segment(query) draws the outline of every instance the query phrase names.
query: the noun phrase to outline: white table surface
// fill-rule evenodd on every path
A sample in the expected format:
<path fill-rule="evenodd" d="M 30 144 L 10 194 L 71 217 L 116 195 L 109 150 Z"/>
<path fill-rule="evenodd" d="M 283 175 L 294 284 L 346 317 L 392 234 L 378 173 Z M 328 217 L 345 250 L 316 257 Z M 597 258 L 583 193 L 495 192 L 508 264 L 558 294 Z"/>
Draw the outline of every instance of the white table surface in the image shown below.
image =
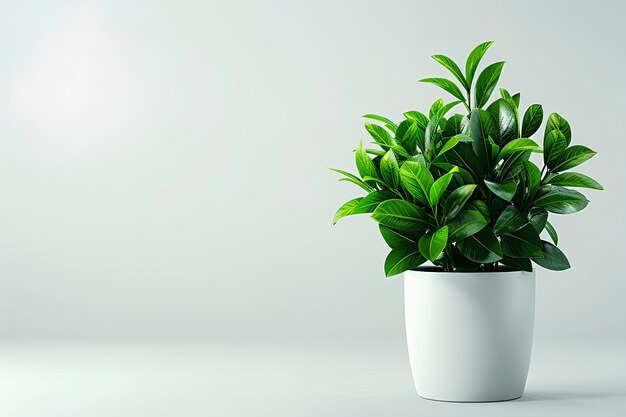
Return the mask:
<path fill-rule="evenodd" d="M 434 402 L 418 398 L 413 389 L 405 346 L 402 342 L 316 343 L 165 343 L 5 342 L 0 342 L 0 417 L 41 417 L 238 416 L 386 416 L 605 416 L 626 416 L 626 344 L 595 344 L 574 342 L 546 345 L 536 341 L 525 395 L 519 400 L 501 403 L 469 404 Z"/>

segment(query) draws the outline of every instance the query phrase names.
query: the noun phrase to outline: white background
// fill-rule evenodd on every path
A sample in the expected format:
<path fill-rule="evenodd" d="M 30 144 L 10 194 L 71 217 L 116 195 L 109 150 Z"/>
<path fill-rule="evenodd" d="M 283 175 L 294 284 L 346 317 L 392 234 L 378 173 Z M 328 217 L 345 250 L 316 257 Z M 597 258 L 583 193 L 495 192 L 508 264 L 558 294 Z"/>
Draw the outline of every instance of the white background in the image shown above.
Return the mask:
<path fill-rule="evenodd" d="M 427 111 L 432 101 L 447 94 L 417 79 L 446 74 L 429 56 L 441 52 L 462 63 L 470 49 L 484 40 L 495 40 L 484 61 L 507 60 L 499 86 L 521 93 L 522 107 L 541 102 L 546 114 L 556 111 L 571 122 L 574 143 L 588 145 L 599 154 L 580 169 L 600 181 L 607 191 L 586 193 L 592 202 L 585 211 L 569 216 L 551 216 L 573 268 L 565 272 L 538 271 L 535 350 L 554 342 L 575 347 L 583 341 L 612 344 L 626 341 L 626 283 L 622 266 L 625 248 L 623 134 L 626 61 L 624 51 L 626 6 L 619 1 L 490 2 L 330 2 L 78 1 L 2 2 L 0 16 L 0 337 L 5 343 L 43 346 L 47 343 L 233 343 L 248 347 L 314 343 L 390 344 L 404 356 L 402 278 L 384 279 L 383 262 L 388 250 L 368 217 L 345 219 L 335 226 L 329 224 L 337 207 L 358 194 L 358 188 L 339 182 L 328 166 L 355 171 L 351 151 L 360 139 L 367 139 L 360 115 L 377 112 L 397 120 L 405 110 Z M 409 368 L 403 357 L 398 362 L 400 372 Z"/>

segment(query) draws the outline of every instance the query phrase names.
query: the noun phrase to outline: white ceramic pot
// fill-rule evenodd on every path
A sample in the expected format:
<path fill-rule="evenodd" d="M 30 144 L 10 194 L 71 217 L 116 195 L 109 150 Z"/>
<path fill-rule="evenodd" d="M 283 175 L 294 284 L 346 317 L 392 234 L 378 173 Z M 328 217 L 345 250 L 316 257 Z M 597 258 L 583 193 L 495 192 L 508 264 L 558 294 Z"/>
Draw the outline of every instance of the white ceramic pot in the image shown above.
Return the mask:
<path fill-rule="evenodd" d="M 404 272 L 405 290 L 405 313 L 408 347 L 412 372 L 417 393 L 423 398 L 443 401 L 472 402 L 504 401 L 519 398 L 523 393 L 527 377 L 531 353 L 534 324 L 535 292 L 535 272 L 509 271 L 471 273 L 451 273 L 426 269 Z"/>

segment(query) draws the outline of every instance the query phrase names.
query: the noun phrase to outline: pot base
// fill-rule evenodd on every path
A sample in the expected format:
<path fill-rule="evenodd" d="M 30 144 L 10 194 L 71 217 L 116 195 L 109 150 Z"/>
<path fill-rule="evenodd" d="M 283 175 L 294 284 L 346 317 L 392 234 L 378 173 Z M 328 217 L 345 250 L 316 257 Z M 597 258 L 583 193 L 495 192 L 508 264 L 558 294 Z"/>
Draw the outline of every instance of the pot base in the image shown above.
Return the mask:
<path fill-rule="evenodd" d="M 441 399 L 429 398 L 418 394 L 419 397 L 426 400 L 439 402 L 454 403 L 491 403 L 502 402 L 513 401 L 521 398 L 522 396 L 521 395 L 513 398 L 503 399 L 488 400 L 474 401 L 452 400 Z"/>

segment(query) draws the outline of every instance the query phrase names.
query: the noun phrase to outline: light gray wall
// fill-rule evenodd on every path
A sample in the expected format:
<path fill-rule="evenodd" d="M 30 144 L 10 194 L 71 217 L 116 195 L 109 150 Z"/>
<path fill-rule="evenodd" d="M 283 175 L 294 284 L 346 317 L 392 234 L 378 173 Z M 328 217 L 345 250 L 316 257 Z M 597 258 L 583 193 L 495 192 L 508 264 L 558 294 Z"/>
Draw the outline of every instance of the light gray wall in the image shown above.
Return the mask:
<path fill-rule="evenodd" d="M 353 170 L 351 149 L 365 134 L 360 116 L 371 111 L 397 118 L 407 109 L 425 110 L 442 93 L 416 79 L 445 74 L 429 56 L 441 52 L 460 60 L 480 41 L 496 40 L 485 60 L 507 60 L 500 85 L 522 93 L 522 106 L 541 102 L 547 112 L 558 111 L 571 122 L 575 141 L 599 151 L 583 170 L 604 184 L 606 192 L 588 192 L 592 202 L 583 213 L 553 219 L 573 267 L 565 273 L 538 272 L 537 337 L 625 337 L 624 210 L 623 120 L 626 64 L 624 52 L 626 6 L 620 1 L 532 2 L 363 2 L 343 2 L 61 1 L 3 3 L 0 20 L 0 336 L 6 338 L 76 337 L 85 338 L 296 338 L 343 337 L 402 338 L 402 279 L 384 279 L 382 267 L 387 249 L 368 218 L 347 219 L 333 228 L 329 223 L 336 207 L 359 192 L 325 169 L 332 166 Z"/>

